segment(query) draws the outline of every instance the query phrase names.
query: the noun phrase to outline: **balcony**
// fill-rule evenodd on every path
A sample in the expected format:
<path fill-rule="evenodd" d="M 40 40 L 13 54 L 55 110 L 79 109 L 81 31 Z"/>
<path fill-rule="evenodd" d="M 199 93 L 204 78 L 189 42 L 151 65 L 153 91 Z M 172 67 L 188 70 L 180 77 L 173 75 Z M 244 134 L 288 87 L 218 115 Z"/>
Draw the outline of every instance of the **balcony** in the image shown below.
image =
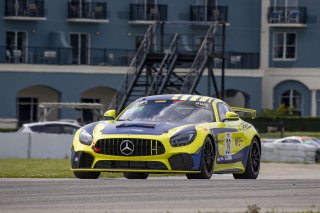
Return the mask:
<path fill-rule="evenodd" d="M 71 48 L 63 48 L 41 47 L 15 48 L 11 49 L 4 46 L 0 46 L 0 64 L 32 64 L 41 65 L 45 64 L 50 65 L 87 65 L 110 66 L 129 66 L 135 54 L 135 50 L 106 49 L 90 48 L 82 48 L 77 51 Z M 259 69 L 260 63 L 259 53 L 229 52 L 225 53 L 225 67 L 229 69 Z M 222 64 L 222 60 L 217 57 L 214 61 L 214 68 L 221 68 Z M 180 53 L 186 53 L 184 48 L 180 46 Z"/>
<path fill-rule="evenodd" d="M 104 49 L 100 48 L 80 48 L 79 50 L 75 50 L 71 48 L 63 48 L 41 47 L 8 48 L 4 46 L 0 46 L 0 64 L 35 64 L 40 65 L 44 64 L 51 65 L 88 65 L 111 66 L 128 66 L 135 54 L 135 50 Z"/>
<path fill-rule="evenodd" d="M 129 23 L 134 24 L 151 24 L 157 21 L 166 21 L 167 19 L 167 5 L 153 4 L 130 4 L 130 19 Z"/>
<path fill-rule="evenodd" d="M 106 3 L 96 2 L 85 2 L 81 3 L 78 1 L 74 1 L 76 2 L 68 2 L 68 16 L 67 21 L 70 22 L 91 23 L 107 23 L 109 22 L 107 18 L 107 5 Z"/>
<path fill-rule="evenodd" d="M 225 67 L 229 69 L 259 69 L 260 65 L 260 57 L 259 53 L 238 52 L 237 52 L 226 52 L 225 55 Z M 221 68 L 222 64 L 222 60 L 218 58 L 215 58 L 214 63 L 214 68 Z"/>
<path fill-rule="evenodd" d="M 306 27 L 307 17 L 307 9 L 304 7 L 269 7 L 268 14 L 268 20 L 269 26 L 274 27 Z"/>
<path fill-rule="evenodd" d="M 31 21 L 42 20 L 46 20 L 45 13 L 44 0 L 31 0 L 27 1 L 17 0 L 19 1 L 13 0 L 8 0 L 6 1 L 5 10 L 5 15 L 3 19 L 6 20 L 22 20 Z"/>
<path fill-rule="evenodd" d="M 191 14 L 190 12 L 191 18 L 190 16 L 191 21 L 200 22 L 211 22 L 213 21 L 226 22 L 224 23 L 228 22 L 228 7 L 226 6 L 207 6 L 209 7 L 203 6 L 191 6 Z"/>

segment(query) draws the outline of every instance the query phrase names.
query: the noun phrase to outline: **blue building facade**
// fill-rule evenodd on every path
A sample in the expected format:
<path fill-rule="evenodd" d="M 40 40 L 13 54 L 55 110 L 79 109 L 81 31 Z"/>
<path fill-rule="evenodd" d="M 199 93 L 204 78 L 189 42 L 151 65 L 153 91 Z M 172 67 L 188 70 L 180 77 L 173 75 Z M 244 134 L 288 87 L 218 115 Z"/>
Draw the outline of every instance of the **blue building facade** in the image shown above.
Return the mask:
<path fill-rule="evenodd" d="M 19 123 L 34 121 L 38 119 L 38 104 L 42 102 L 100 102 L 107 108 L 117 90 L 125 78 L 128 67 L 148 27 L 152 24 L 156 25 L 153 49 L 166 49 L 173 34 L 180 33 L 181 48 L 186 51 L 196 51 L 208 29 L 208 24 L 213 21 L 222 21 L 226 22 L 225 45 L 225 64 L 226 68 L 225 89 L 225 100 L 231 105 L 254 108 L 259 111 L 265 108 L 276 108 L 281 104 L 295 108 L 295 114 L 306 116 L 319 116 L 318 100 L 320 87 L 316 81 L 320 76 L 317 71 L 320 66 L 316 47 L 320 44 L 319 17 L 320 2 L 316 0 L 303 1 L 295 0 L 248 0 L 244 1 L 222 0 L 124 0 L 120 1 L 108 0 L 60 0 L 56 1 L 42 0 L 0 0 L 0 89 L 1 106 L 0 119 L 14 119 Z M 217 96 L 209 82 L 206 72 L 200 82 L 197 90 L 205 95 Z M 78 118 L 79 112 L 61 110 L 52 114 L 49 119 Z M 218 86 L 221 87 L 221 61 L 214 61 L 214 70 Z"/>

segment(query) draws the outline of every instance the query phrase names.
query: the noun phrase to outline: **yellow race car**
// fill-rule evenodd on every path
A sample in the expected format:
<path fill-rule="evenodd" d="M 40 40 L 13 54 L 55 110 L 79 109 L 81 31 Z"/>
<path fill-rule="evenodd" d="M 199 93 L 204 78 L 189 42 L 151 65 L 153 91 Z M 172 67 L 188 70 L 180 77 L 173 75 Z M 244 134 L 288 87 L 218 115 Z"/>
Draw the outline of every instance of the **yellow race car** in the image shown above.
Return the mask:
<path fill-rule="evenodd" d="M 77 178 L 86 179 L 97 179 L 101 172 L 122 172 L 127 179 L 146 179 L 150 173 L 185 173 L 188 179 L 210 179 L 213 173 L 232 173 L 235 179 L 256 179 L 259 175 L 261 151 L 261 144 L 259 136 L 255 128 L 250 124 L 240 119 L 236 112 L 244 112 L 255 116 L 255 110 L 239 108 L 231 108 L 224 102 L 215 98 L 193 95 L 159 95 L 140 98 L 132 103 L 116 117 L 115 110 L 109 110 L 104 115 L 112 120 L 100 121 L 86 125 L 77 131 L 73 140 L 71 160 L 72 170 Z"/>

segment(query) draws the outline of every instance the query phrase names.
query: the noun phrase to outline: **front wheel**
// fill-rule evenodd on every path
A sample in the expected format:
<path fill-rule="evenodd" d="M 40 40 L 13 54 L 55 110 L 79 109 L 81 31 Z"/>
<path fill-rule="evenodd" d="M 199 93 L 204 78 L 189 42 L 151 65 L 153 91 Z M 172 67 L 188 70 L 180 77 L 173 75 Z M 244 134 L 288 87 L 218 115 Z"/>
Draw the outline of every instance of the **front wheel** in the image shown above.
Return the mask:
<path fill-rule="evenodd" d="M 214 162 L 215 154 L 215 150 L 212 142 L 210 138 L 208 137 L 207 137 L 202 148 L 201 158 L 200 167 L 201 172 L 196 174 L 186 174 L 187 178 L 190 179 L 210 179 L 212 175 L 213 171 Z"/>
<path fill-rule="evenodd" d="M 98 179 L 99 175 L 100 177 L 100 172 L 74 172 L 75 177 L 79 178 L 80 179 Z"/>
<path fill-rule="evenodd" d="M 147 179 L 149 174 L 150 173 L 146 173 L 130 172 L 125 172 L 123 173 L 125 178 L 130 179 Z"/>
<path fill-rule="evenodd" d="M 251 143 L 249 152 L 247 162 L 246 168 L 244 173 L 240 174 L 233 174 L 234 178 L 237 179 L 255 179 L 258 177 L 260 168 L 260 163 L 261 155 L 260 146 L 257 138 L 253 138 L 252 142 Z"/>

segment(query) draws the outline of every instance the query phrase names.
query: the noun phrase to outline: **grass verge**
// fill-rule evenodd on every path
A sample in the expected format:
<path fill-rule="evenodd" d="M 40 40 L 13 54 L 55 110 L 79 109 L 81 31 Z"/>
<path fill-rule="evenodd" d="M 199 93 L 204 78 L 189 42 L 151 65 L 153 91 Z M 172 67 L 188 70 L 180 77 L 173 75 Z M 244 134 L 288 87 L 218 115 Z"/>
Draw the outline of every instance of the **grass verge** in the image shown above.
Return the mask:
<path fill-rule="evenodd" d="M 64 160 L 30 159 L 0 159 L 0 178 L 74 178 L 73 172 L 70 171 L 70 160 Z M 102 173 L 101 177 L 111 178 L 115 178 L 122 177 L 122 173 Z"/>

